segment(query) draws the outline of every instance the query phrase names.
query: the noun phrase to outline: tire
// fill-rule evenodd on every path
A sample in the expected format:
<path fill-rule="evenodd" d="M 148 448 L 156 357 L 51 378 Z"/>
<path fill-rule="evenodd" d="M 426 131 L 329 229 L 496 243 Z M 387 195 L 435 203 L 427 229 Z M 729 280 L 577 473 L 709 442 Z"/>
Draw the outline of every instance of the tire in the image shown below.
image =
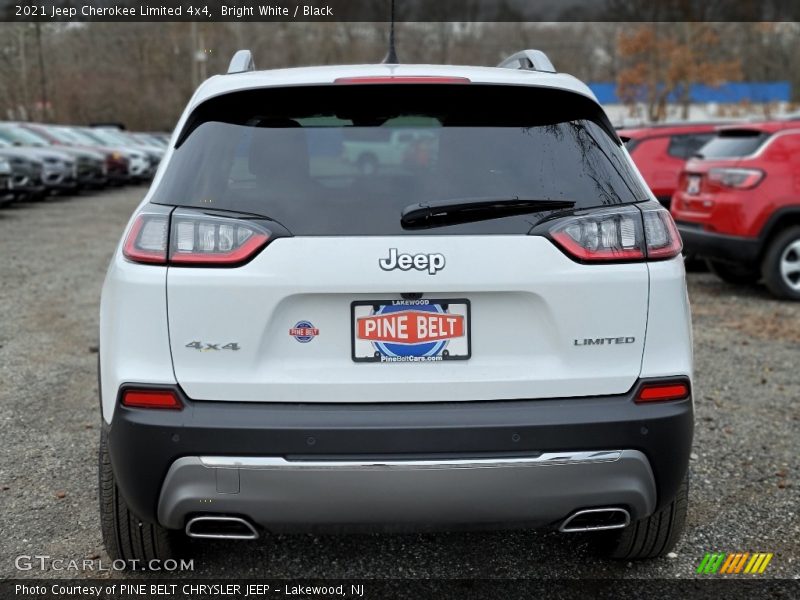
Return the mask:
<path fill-rule="evenodd" d="M 154 560 L 162 561 L 179 557 L 181 547 L 180 532 L 168 530 L 158 525 L 144 522 L 132 513 L 117 488 L 107 446 L 107 434 L 104 428 L 101 434 L 99 457 L 99 499 L 102 535 L 105 547 L 112 561 L 124 560 L 129 568 L 147 569 L 150 562 Z"/>
<path fill-rule="evenodd" d="M 769 245 L 762 264 L 762 274 L 765 284 L 772 294 L 781 299 L 800 301 L 800 226 L 793 226 L 780 233 Z"/>
<path fill-rule="evenodd" d="M 606 558 L 621 560 L 639 560 L 663 557 L 673 549 L 681 537 L 685 527 L 688 504 L 688 474 L 682 483 L 674 500 L 669 504 L 650 516 L 632 523 L 624 529 L 591 534 L 596 552 Z"/>
<path fill-rule="evenodd" d="M 757 283 L 760 277 L 758 270 L 736 265 L 710 260 L 705 260 L 709 271 L 725 282 L 734 285 L 751 285 Z"/>

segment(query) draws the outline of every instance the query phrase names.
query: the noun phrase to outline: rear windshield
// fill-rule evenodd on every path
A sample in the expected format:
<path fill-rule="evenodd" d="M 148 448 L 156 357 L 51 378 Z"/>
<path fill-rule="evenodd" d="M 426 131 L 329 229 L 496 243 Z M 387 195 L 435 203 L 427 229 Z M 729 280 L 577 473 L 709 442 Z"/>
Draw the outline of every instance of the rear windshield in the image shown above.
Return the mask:
<path fill-rule="evenodd" d="M 748 129 L 722 131 L 697 151 L 697 156 L 706 159 L 719 159 L 744 157 L 755 153 L 770 136 L 770 134 L 756 130 Z"/>
<path fill-rule="evenodd" d="M 179 137 L 175 153 L 151 201 L 156 203 L 251 213 L 276 220 L 294 235 L 389 235 L 406 233 L 400 223 L 401 210 L 413 203 L 479 197 L 574 201 L 576 209 L 641 201 L 648 198 L 603 112 L 592 101 L 570 93 L 532 88 L 461 85 L 346 85 L 317 88 L 302 87 L 238 92 L 209 100 L 196 109 Z M 435 233 L 503 233 L 528 231 L 543 214 L 513 216 L 438 228 Z"/>

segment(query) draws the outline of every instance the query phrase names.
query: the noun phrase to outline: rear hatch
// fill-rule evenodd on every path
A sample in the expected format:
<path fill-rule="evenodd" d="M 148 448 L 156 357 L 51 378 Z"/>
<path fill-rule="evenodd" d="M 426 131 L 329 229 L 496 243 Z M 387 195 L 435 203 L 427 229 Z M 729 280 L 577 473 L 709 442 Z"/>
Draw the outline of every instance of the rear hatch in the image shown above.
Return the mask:
<path fill-rule="evenodd" d="M 678 188 L 679 194 L 675 212 L 678 218 L 709 224 L 715 219 L 714 214 L 721 193 L 753 188 L 763 175 L 756 165 L 758 153 L 772 136 L 771 132 L 755 127 L 729 127 L 719 131 L 718 135 L 701 148 L 695 157 L 690 159 L 681 175 Z"/>
<path fill-rule="evenodd" d="M 603 113 L 593 101 L 576 94 L 548 89 L 445 84 L 350 85 L 317 88 L 265 89 L 234 93 L 204 102 L 190 118 L 151 201 L 174 208 L 169 243 L 178 265 L 168 267 L 167 294 L 171 347 L 176 378 L 190 397 L 201 400 L 284 402 L 407 402 L 572 397 L 626 392 L 640 375 L 648 302 L 647 263 L 582 264 L 568 256 L 536 228 L 558 217 L 637 202 L 649 197 Z M 403 223 L 402 218 L 457 199 L 481 205 L 481 210 L 443 210 L 436 219 Z M 487 205 L 486 199 L 550 201 L 545 210 Z M 210 263 L 202 256 L 242 245 L 233 264 Z M 370 157 L 353 156 L 353 147 Z M 560 208 L 553 201 L 573 203 Z"/>

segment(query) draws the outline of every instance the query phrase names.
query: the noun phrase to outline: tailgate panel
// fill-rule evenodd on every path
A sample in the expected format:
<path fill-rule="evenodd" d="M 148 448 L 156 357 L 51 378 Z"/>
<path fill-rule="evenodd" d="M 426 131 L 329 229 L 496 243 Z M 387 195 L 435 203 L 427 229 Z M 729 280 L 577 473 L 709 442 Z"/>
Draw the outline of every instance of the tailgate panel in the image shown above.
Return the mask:
<path fill-rule="evenodd" d="M 176 379 L 191 398 L 202 400 L 285 402 L 409 402 L 564 397 L 623 393 L 631 387 L 640 373 L 648 303 L 648 273 L 646 264 L 580 265 L 570 260 L 543 237 L 495 236 L 346 237 L 278 238 L 249 264 L 235 269 L 169 268 L 167 289 L 171 345 Z M 403 293 L 423 294 L 423 298 L 470 300 L 471 358 L 414 364 L 352 361 L 352 302 L 399 299 Z M 432 275 L 427 269 L 381 270 L 378 260 L 387 258 L 392 247 L 409 254 L 442 254 L 446 265 Z"/>

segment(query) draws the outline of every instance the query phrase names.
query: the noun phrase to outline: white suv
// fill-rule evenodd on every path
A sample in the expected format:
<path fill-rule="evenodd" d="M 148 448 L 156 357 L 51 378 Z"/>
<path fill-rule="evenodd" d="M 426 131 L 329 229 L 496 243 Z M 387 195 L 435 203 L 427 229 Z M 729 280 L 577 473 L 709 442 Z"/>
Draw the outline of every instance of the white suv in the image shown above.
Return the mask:
<path fill-rule="evenodd" d="M 674 546 L 686 521 L 687 469 L 693 430 L 691 325 L 680 239 L 669 214 L 655 201 L 589 88 L 569 75 L 556 73 L 541 52 L 524 51 L 495 68 L 387 64 L 253 71 L 249 52 L 239 52 L 226 75 L 212 77 L 197 90 L 182 117 L 150 191 L 132 218 L 109 268 L 102 295 L 100 369 L 103 423 L 100 457 L 100 498 L 105 544 L 112 558 L 144 560 L 172 556 L 184 537 L 253 539 L 267 531 L 362 527 L 428 528 L 525 526 L 599 532 L 592 536 L 607 556 L 629 559 L 661 556 Z M 349 142 L 400 143 L 399 129 L 425 133 L 403 148 L 403 159 L 361 170 L 343 151 Z"/>

